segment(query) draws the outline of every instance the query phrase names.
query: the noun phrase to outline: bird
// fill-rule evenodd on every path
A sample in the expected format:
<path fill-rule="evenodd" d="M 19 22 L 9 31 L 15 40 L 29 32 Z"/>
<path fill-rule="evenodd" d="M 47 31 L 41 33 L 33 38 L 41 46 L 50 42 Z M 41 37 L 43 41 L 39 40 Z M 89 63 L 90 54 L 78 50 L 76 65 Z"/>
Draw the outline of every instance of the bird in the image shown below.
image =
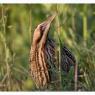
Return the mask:
<path fill-rule="evenodd" d="M 57 88 L 61 88 L 59 87 L 58 87 L 60 79 L 59 81 L 59 67 L 60 67 L 62 71 L 68 73 L 70 69 L 71 66 L 75 66 L 76 62 L 75 56 L 71 53 L 71 52 L 65 45 L 61 44 L 60 55 L 61 56 L 60 63 L 59 62 L 58 54 L 57 50 L 57 46 L 56 41 L 48 36 L 51 25 L 51 24 L 56 16 L 54 13 L 53 15 L 47 18 L 46 20 L 39 24 L 38 25 L 34 31 L 33 38 L 30 51 L 29 59 L 30 67 L 29 65 L 30 69 L 30 73 L 33 80 L 37 88 L 38 89 L 42 90 L 49 89 L 50 85 L 52 84 L 56 84 Z M 74 77 L 77 79 L 77 76 Z"/>

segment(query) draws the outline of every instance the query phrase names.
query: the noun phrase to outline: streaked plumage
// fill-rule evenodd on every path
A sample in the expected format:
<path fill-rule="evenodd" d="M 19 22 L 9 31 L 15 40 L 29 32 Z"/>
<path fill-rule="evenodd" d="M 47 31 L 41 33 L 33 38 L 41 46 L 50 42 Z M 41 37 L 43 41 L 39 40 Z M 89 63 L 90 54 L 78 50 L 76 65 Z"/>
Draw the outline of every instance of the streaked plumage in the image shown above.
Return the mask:
<path fill-rule="evenodd" d="M 46 20 L 46 21 L 39 25 L 35 31 L 33 32 L 35 33 L 33 37 L 34 37 L 33 43 L 31 47 L 30 54 L 30 63 L 31 75 L 35 83 L 37 88 L 41 89 L 45 89 L 48 88 L 49 85 L 54 81 L 58 81 L 59 77 L 58 74 L 59 66 L 58 61 L 57 48 L 56 50 L 57 46 L 57 45 L 55 41 L 49 38 L 48 37 L 48 32 L 50 27 L 50 23 L 51 23 L 55 16 L 51 16 L 51 17 Z M 63 71 L 68 73 L 70 69 L 70 67 L 75 65 L 75 58 L 69 50 L 63 45 L 62 44 L 61 51 L 61 68 Z M 34 38 L 37 36 L 38 36 L 38 38 Z M 48 27 L 47 29 L 46 31 L 46 27 Z M 41 30 L 42 30 L 44 31 L 42 32 Z M 41 28 L 42 28 L 42 29 L 38 29 Z"/>

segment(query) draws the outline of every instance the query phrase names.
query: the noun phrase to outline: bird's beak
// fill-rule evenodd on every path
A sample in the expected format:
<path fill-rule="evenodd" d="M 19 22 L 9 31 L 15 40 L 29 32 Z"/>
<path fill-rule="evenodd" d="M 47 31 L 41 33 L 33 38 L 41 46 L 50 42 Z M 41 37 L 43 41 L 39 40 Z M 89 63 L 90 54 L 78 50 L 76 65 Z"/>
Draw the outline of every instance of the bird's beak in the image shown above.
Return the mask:
<path fill-rule="evenodd" d="M 46 42 L 47 37 L 51 23 L 54 19 L 56 15 L 55 14 L 47 18 L 47 20 L 42 23 L 41 26 L 41 31 L 44 33 L 40 42 L 41 42 L 41 47 L 45 47 L 44 46 Z"/>
<path fill-rule="evenodd" d="M 56 15 L 56 14 L 53 15 L 47 18 L 47 20 L 45 21 L 47 24 L 51 24 L 51 23 L 54 19 Z"/>
<path fill-rule="evenodd" d="M 57 14 L 53 14 L 53 15 L 47 18 L 47 20 L 42 23 L 41 24 L 42 31 L 48 30 L 52 21 L 53 21 L 56 15 Z"/>

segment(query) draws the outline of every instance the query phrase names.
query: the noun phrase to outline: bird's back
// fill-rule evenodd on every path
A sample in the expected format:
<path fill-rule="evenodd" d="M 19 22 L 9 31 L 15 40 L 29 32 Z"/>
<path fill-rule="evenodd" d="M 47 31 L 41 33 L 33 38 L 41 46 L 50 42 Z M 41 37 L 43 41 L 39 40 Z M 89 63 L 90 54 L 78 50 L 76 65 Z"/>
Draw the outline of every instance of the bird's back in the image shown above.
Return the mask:
<path fill-rule="evenodd" d="M 49 78 L 51 83 L 53 83 L 57 84 L 55 83 L 59 84 L 60 80 L 59 76 L 60 77 L 59 73 L 60 75 L 59 71 L 60 73 L 59 69 L 60 70 L 59 68 L 61 68 L 61 72 L 63 73 L 65 73 L 63 72 L 68 73 L 72 65 L 73 66 L 74 66 L 76 62 L 74 55 L 73 55 L 67 47 L 63 45 L 59 48 L 62 48 L 60 49 L 61 55 L 60 54 L 61 58 L 61 63 L 59 63 L 59 57 L 58 53 L 59 55 L 58 51 L 59 52 L 57 48 L 57 43 L 53 40 L 49 38 L 48 39 L 46 43 L 45 50 L 45 57 L 46 63 L 48 66 Z"/>
<path fill-rule="evenodd" d="M 59 55 L 57 48 L 57 44 L 54 40 L 50 39 L 48 39 L 46 45 L 45 51 L 46 59 L 48 64 L 52 66 L 49 67 L 54 68 L 51 70 L 56 69 L 53 71 L 58 72 L 55 70 L 58 70 L 59 64 L 58 65 L 59 60 L 58 56 L 59 57 L 58 53 Z M 62 70 L 62 71 L 67 72 L 70 70 L 70 67 L 75 65 L 76 61 L 74 56 L 68 48 L 64 45 L 63 45 L 59 48 L 61 48 L 60 51 L 61 49 L 60 53 L 61 51 L 61 64 L 60 62 Z"/>

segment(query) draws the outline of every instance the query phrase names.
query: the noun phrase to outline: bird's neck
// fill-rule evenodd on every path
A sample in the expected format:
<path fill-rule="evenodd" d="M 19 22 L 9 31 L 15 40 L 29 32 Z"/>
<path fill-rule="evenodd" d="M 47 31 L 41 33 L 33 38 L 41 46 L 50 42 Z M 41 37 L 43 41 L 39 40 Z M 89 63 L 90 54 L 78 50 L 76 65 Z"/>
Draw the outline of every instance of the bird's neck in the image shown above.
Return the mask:
<path fill-rule="evenodd" d="M 41 42 L 40 41 L 41 48 L 45 48 L 44 47 L 48 38 L 48 31 L 46 31 L 42 37 Z"/>

